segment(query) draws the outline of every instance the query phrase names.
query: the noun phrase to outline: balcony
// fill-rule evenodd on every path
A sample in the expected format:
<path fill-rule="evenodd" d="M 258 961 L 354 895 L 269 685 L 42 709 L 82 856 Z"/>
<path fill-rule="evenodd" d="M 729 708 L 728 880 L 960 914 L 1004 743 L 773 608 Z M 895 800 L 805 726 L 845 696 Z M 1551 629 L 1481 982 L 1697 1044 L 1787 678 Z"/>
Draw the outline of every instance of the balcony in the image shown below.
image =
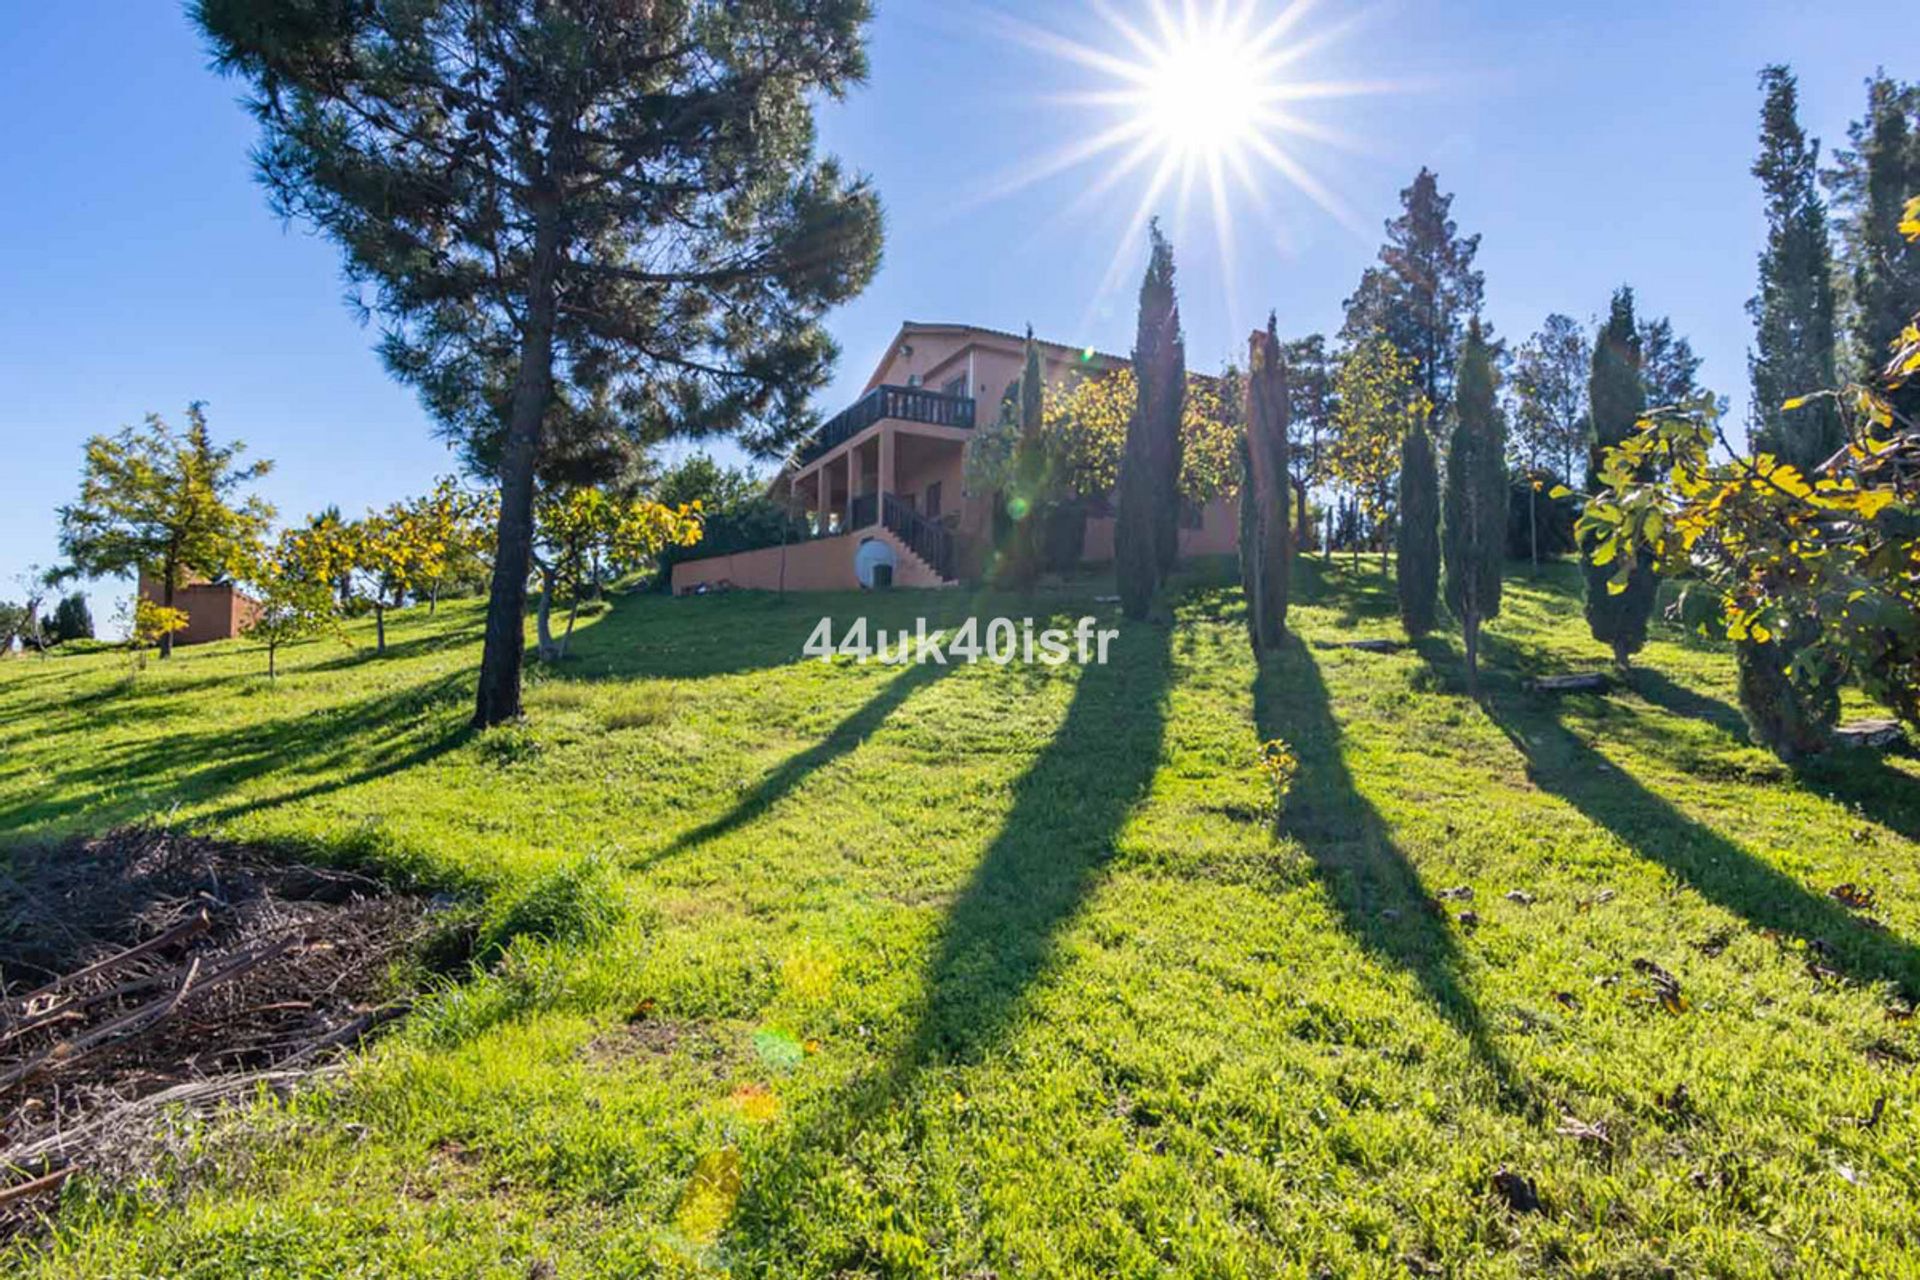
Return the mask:
<path fill-rule="evenodd" d="M 924 424 L 969 429 L 975 425 L 975 402 L 971 397 L 952 396 L 919 388 L 883 385 L 875 388 L 853 404 L 826 422 L 798 455 L 798 464 L 803 466 L 817 459 L 883 419 L 889 418 Z"/>

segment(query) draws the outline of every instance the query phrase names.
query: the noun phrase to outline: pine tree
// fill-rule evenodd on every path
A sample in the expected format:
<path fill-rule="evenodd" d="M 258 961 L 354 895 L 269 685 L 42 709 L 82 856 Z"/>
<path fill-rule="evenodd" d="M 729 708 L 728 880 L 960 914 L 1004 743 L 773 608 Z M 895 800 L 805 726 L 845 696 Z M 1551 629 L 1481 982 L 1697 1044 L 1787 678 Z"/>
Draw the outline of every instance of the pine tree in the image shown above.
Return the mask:
<path fill-rule="evenodd" d="M 1323 452 L 1332 431 L 1334 404 L 1334 366 L 1322 334 L 1316 333 L 1282 344 L 1282 359 L 1286 370 L 1289 395 L 1289 461 L 1296 512 L 1294 553 L 1302 553 L 1311 543 L 1308 507 L 1309 490 L 1327 477 Z"/>
<path fill-rule="evenodd" d="M 1479 640 L 1482 626 L 1500 613 L 1507 504 L 1504 431 L 1496 407 L 1492 360 L 1476 317 L 1471 323 L 1459 360 L 1459 376 L 1452 434 L 1448 451 L 1441 519 L 1441 543 L 1445 567 L 1444 592 L 1449 611 L 1462 623 L 1469 693 L 1477 697 Z"/>
<path fill-rule="evenodd" d="M 1641 368 L 1645 399 L 1649 407 L 1679 405 L 1701 393 L 1696 374 L 1703 360 L 1695 354 L 1688 339 L 1676 333 L 1669 317 L 1640 322 L 1638 329 L 1642 364 Z"/>
<path fill-rule="evenodd" d="M 1125 613 L 1135 619 L 1144 618 L 1177 554 L 1181 425 L 1186 387 L 1184 349 L 1175 290 L 1172 249 L 1155 221 L 1150 227 L 1151 254 L 1140 290 L 1133 362 L 1137 392 L 1120 469 L 1115 552 L 1117 586 Z"/>
<path fill-rule="evenodd" d="M 1595 341 L 1588 390 L 1591 439 L 1587 478 L 1588 492 L 1597 491 L 1606 450 L 1626 440 L 1647 408 L 1641 377 L 1641 350 L 1632 290 L 1623 286 L 1613 296 L 1608 319 Z M 1648 556 L 1643 555 L 1622 580 L 1619 566 L 1597 559 L 1590 545 L 1581 548 L 1585 588 L 1585 614 L 1593 638 L 1610 646 L 1616 664 L 1624 670 L 1644 644 L 1657 593 L 1657 579 Z"/>
<path fill-rule="evenodd" d="M 1423 422 L 1415 421 L 1402 444 L 1399 480 L 1397 559 L 1397 583 L 1401 620 L 1408 636 L 1418 640 L 1435 626 L 1440 568 L 1439 521 L 1440 493 L 1435 457 Z"/>
<path fill-rule="evenodd" d="M 1573 484 L 1576 460 L 1584 457 L 1587 444 L 1586 385 L 1591 363 L 1591 348 L 1583 329 L 1570 317 L 1557 313 L 1546 316 L 1541 328 L 1521 346 L 1515 358 L 1511 387 L 1513 402 L 1513 445 L 1527 490 L 1528 551 L 1533 565 L 1538 566 L 1542 512 L 1543 490 L 1551 490 L 1554 481 Z"/>
<path fill-rule="evenodd" d="M 1748 358 L 1752 392 L 1750 433 L 1754 451 L 1769 453 L 1808 472 L 1819 466 L 1842 446 L 1845 434 L 1836 405 L 1827 397 L 1813 398 L 1791 410 L 1783 405 L 1836 384 L 1834 274 L 1825 207 L 1815 190 L 1819 143 L 1807 138 L 1797 118 L 1797 82 L 1787 66 L 1773 65 L 1759 74 L 1764 96 L 1760 153 L 1751 170 L 1763 189 L 1769 236 L 1759 264 L 1759 291 L 1747 304 L 1756 325 L 1755 344 Z"/>
<path fill-rule="evenodd" d="M 813 106 L 863 77 L 866 4 L 763 0 L 750 4 L 611 4 L 572 0 L 356 0 L 353 4 L 198 0 L 192 7 L 219 69 L 249 81 L 263 134 L 255 156 L 276 211 L 312 223 L 343 246 L 347 274 L 384 318 L 382 354 L 393 375 L 414 386 L 446 432 L 496 462 L 500 492 L 494 565 L 473 721 L 489 726 L 519 715 L 535 494 L 545 449 L 561 427 L 607 425 L 647 442 L 678 432 L 733 433 L 772 453 L 811 429 L 808 399 L 824 383 L 836 350 L 819 323 L 827 308 L 856 294 L 877 269 L 881 211 L 869 185 L 816 154 Z"/>
<path fill-rule="evenodd" d="M 1277 336 L 1275 317 L 1270 314 L 1267 328 L 1250 335 L 1247 381 L 1246 454 L 1252 497 L 1246 535 L 1251 551 L 1251 564 L 1243 570 L 1252 637 L 1256 653 L 1276 651 L 1284 640 L 1290 583 L 1288 439 L 1289 414 L 1288 373 Z"/>
<path fill-rule="evenodd" d="M 1460 235 L 1450 213 L 1453 195 L 1439 193 L 1436 174 L 1423 167 L 1410 187 L 1401 191 L 1402 214 L 1386 224 L 1387 241 L 1379 256 L 1390 277 L 1393 302 L 1386 323 L 1386 334 L 1400 352 L 1415 362 L 1419 383 L 1437 413 L 1445 410 L 1453 392 L 1455 358 L 1467 317 L 1479 315 L 1484 293 L 1484 276 L 1473 267 L 1481 237 Z"/>
<path fill-rule="evenodd" d="M 1913 122 L 1920 118 L 1920 86 L 1899 84 L 1881 72 L 1869 79 L 1866 116 L 1849 126 L 1850 149 L 1836 152 L 1834 168 L 1825 175 L 1841 235 L 1841 268 L 1848 290 L 1849 379 L 1871 384 L 1884 366 L 1890 346 L 1920 303 L 1920 243 L 1911 242 L 1898 231 L 1906 199 L 1920 193 L 1920 133 Z M 1911 380 L 1890 395 L 1896 410 L 1910 418 L 1920 417 L 1920 380 Z"/>

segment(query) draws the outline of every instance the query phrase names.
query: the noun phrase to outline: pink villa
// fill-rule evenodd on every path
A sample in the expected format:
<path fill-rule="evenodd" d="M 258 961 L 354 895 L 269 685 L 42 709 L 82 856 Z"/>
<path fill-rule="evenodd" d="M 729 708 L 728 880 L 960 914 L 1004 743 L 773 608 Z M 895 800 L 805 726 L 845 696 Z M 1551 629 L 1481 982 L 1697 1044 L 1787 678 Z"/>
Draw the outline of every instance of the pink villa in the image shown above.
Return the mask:
<path fill-rule="evenodd" d="M 907 323 L 902 327 L 856 402 L 826 422 L 773 481 L 769 492 L 787 496 L 796 512 L 804 511 L 815 536 L 793 544 L 676 562 L 671 571 L 675 595 L 715 588 L 814 590 L 851 590 L 884 582 L 907 587 L 949 587 L 978 572 L 988 540 L 991 514 L 988 496 L 964 492 L 962 453 L 977 422 L 987 422 L 1022 371 L 1025 341 L 1016 334 L 966 325 Z M 1237 517 L 1227 501 L 1218 499 L 1182 521 L 1181 552 L 1187 556 L 1232 553 L 1237 547 Z M 1040 351 L 1049 384 L 1104 373 L 1128 363 L 1124 357 L 1042 341 Z M 1096 514 L 1088 518 L 1081 559 L 1092 565 L 1112 561 L 1114 536 L 1111 514 Z"/>

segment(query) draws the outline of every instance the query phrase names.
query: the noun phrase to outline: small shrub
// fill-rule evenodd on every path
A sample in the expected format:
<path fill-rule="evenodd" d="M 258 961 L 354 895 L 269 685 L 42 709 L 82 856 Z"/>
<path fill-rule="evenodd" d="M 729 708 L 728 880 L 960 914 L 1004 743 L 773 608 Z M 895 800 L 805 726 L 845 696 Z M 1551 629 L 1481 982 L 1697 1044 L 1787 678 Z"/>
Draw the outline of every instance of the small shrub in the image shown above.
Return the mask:
<path fill-rule="evenodd" d="M 1298 772 L 1299 763 L 1289 744 L 1282 739 L 1276 738 L 1263 743 L 1259 750 L 1259 761 L 1261 772 L 1268 782 L 1271 792 L 1271 814 L 1276 823 L 1283 814 L 1286 800 Z"/>
<path fill-rule="evenodd" d="M 610 868 L 596 856 L 543 873 L 487 912 L 476 937 L 475 960 L 486 964 L 504 954 L 517 939 L 529 937 L 576 946 L 608 935 L 624 913 L 624 898 Z"/>
<path fill-rule="evenodd" d="M 484 760 L 502 767 L 525 762 L 540 755 L 541 747 L 530 726 L 522 722 L 508 722 L 482 731 L 475 739 L 475 749 Z"/>

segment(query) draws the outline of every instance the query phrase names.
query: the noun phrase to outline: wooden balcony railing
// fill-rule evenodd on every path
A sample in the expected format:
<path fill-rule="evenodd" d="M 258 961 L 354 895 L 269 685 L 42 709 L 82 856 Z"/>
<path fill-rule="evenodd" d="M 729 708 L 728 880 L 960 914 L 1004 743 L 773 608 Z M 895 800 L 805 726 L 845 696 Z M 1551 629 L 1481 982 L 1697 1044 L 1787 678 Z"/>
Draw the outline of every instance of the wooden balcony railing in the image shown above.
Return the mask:
<path fill-rule="evenodd" d="M 826 422 L 798 455 L 798 462 L 804 466 L 883 419 L 892 418 L 927 424 L 971 429 L 975 424 L 975 402 L 971 397 L 953 396 L 918 388 L 885 385 L 875 388 L 853 404 Z"/>

